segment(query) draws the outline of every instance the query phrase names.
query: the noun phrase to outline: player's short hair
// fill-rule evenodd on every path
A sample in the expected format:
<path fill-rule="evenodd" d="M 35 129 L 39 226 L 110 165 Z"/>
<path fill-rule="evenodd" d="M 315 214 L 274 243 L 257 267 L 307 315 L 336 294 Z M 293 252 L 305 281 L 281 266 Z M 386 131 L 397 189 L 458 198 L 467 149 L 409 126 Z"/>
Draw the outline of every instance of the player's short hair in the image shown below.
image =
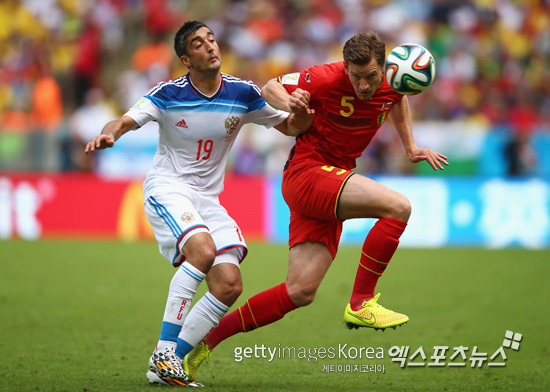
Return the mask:
<path fill-rule="evenodd" d="M 359 33 L 350 38 L 345 44 L 343 48 L 343 56 L 344 60 L 347 64 L 351 63 L 359 65 L 364 65 L 370 62 L 374 57 L 379 66 L 383 67 L 385 62 L 385 42 L 380 38 L 376 32 L 372 31 Z"/>
<path fill-rule="evenodd" d="M 210 29 L 208 26 L 201 22 L 197 21 L 188 21 L 182 26 L 180 28 L 177 32 L 174 39 L 174 49 L 179 59 L 184 55 L 188 55 L 187 48 L 187 40 L 190 35 L 194 33 L 198 30 L 203 27 Z"/>

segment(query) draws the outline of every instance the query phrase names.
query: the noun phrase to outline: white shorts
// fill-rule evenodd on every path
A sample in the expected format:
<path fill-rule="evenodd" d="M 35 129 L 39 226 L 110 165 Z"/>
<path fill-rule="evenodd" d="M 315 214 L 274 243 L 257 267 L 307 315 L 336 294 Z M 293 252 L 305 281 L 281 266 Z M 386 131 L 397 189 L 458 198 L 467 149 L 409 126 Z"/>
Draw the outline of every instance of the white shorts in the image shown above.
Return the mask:
<path fill-rule="evenodd" d="M 152 227 L 159 246 L 159 252 L 177 268 L 185 260 L 185 256 L 182 252 L 182 247 L 190 237 L 199 232 L 205 232 L 211 235 L 216 246 L 218 255 L 230 249 L 237 251 L 239 264 L 246 257 L 247 249 L 245 241 L 237 224 L 228 214 L 225 208 L 221 206 L 217 196 L 205 196 L 182 183 L 174 179 L 157 177 L 147 179 L 144 184 L 144 206 L 146 215 Z M 213 265 L 228 261 L 231 258 L 216 257 Z"/>

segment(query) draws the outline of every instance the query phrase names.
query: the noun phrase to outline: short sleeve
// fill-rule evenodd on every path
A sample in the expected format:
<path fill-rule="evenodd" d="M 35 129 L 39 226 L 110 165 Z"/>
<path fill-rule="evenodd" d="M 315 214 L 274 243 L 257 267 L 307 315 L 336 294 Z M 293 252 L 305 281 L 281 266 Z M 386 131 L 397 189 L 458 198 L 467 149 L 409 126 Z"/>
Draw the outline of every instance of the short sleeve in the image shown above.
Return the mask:
<path fill-rule="evenodd" d="M 278 111 L 273 108 L 264 101 L 264 106 L 261 108 L 252 112 L 248 113 L 247 118 L 247 122 L 253 123 L 265 126 L 266 128 L 270 128 L 275 126 L 283 122 L 289 115 L 289 113 L 282 111 Z"/>
<path fill-rule="evenodd" d="M 308 91 L 311 95 L 313 97 L 316 93 L 327 85 L 326 71 L 323 66 L 315 66 L 303 71 L 291 73 L 279 76 L 277 80 L 282 84 L 290 94 L 298 88 Z"/>
<path fill-rule="evenodd" d="M 143 96 L 132 108 L 131 107 L 125 115 L 131 117 L 140 127 L 150 121 L 155 121 L 159 122 L 162 112 L 159 107 L 154 104 L 147 96 Z"/>

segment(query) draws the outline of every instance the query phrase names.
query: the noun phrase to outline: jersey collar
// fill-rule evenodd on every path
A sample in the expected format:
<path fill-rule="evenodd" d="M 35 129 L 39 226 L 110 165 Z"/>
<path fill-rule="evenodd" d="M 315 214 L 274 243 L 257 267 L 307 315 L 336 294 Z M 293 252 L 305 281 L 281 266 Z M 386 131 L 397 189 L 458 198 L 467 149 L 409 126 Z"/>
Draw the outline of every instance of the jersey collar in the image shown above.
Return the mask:
<path fill-rule="evenodd" d="M 189 84 L 189 85 L 194 92 L 205 100 L 210 101 L 214 100 L 221 92 L 223 90 L 224 80 L 223 76 L 221 77 L 220 84 L 217 90 L 213 95 L 209 96 L 206 95 L 202 93 L 199 89 L 195 87 L 192 81 L 189 73 L 185 75 Z"/>

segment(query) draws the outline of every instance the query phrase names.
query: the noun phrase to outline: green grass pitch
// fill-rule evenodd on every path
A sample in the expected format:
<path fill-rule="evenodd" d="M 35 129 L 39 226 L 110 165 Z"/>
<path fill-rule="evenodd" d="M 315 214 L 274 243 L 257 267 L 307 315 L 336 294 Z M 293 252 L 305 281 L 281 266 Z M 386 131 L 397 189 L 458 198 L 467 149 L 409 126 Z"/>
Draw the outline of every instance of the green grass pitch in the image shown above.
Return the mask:
<path fill-rule="evenodd" d="M 550 273 L 550 250 L 399 249 L 378 286 L 383 306 L 409 314 L 410 322 L 394 331 L 347 330 L 342 323 L 343 310 L 349 298 L 358 261 L 359 247 L 341 247 L 338 256 L 326 277 L 313 304 L 293 312 L 277 323 L 259 330 L 234 336 L 217 347 L 209 363 L 202 366 L 198 379 L 211 391 L 550 391 L 549 277 Z M 155 391 L 162 387 L 148 385 L 145 375 L 148 359 L 158 337 L 168 284 L 174 270 L 159 254 L 155 243 L 128 244 L 115 242 L 5 241 L 0 244 L 0 391 Z M 236 306 L 241 305 L 250 296 L 285 279 L 288 251 L 285 245 L 253 244 L 242 267 L 244 291 Z M 491 354 L 502 344 L 507 330 L 523 334 L 518 352 L 507 348 L 505 367 L 472 368 L 468 359 L 465 367 L 428 367 L 435 346 L 466 347 Z M 273 349 L 334 349 L 345 344 L 352 352 L 368 348 L 384 351 L 384 358 L 349 358 L 321 358 L 316 361 L 299 358 L 278 357 L 235 360 L 235 349 L 258 346 Z M 411 352 L 422 346 L 427 357 L 424 367 L 401 367 L 388 356 L 389 347 L 409 345 Z M 325 372 L 325 365 L 344 366 L 384 365 L 385 372 Z"/>

